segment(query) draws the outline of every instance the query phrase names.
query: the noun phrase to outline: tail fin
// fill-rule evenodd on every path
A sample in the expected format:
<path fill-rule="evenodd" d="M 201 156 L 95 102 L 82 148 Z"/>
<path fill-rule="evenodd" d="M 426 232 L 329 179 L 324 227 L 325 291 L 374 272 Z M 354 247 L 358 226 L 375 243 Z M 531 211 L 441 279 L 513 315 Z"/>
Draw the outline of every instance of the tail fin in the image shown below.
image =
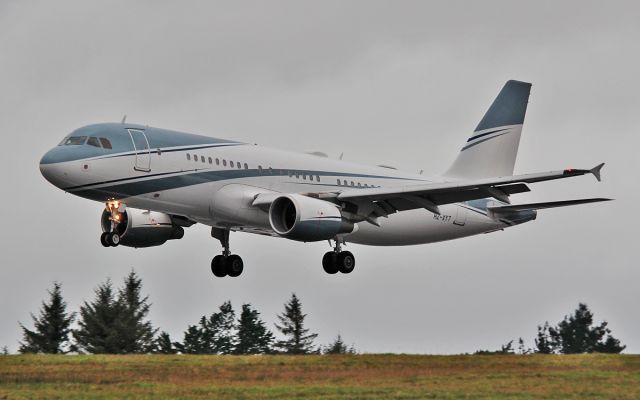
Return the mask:
<path fill-rule="evenodd" d="M 512 176 L 531 87 L 531 83 L 509 80 L 504 86 L 470 137 L 462 148 L 457 158 L 444 176 L 458 178 L 478 178 L 508 176 Z"/>

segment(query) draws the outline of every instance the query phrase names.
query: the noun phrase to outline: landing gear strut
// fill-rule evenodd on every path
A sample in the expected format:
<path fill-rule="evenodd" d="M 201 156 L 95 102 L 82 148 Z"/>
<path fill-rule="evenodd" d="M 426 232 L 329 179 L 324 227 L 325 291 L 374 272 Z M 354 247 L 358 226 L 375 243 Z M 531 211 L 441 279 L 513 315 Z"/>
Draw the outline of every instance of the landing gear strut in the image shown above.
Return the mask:
<path fill-rule="evenodd" d="M 234 277 L 238 277 L 243 271 L 243 261 L 241 257 L 230 252 L 229 247 L 229 235 L 230 231 L 227 229 L 222 229 L 213 227 L 211 233 L 212 236 L 220 241 L 223 247 L 223 253 L 214 257 L 211 262 L 211 270 L 215 277 L 223 277 L 227 276 Z"/>
<path fill-rule="evenodd" d="M 355 266 L 355 258 L 351 252 L 347 251 L 341 251 L 341 240 L 336 238 L 334 251 L 327 252 L 323 257 L 322 264 L 324 271 L 329 274 L 335 274 L 338 272 L 345 274 L 351 273 Z"/>
<path fill-rule="evenodd" d="M 111 221 L 109 231 L 101 233 L 100 240 L 101 244 L 105 247 L 115 247 L 119 245 L 121 240 L 120 235 L 116 230 L 116 226 L 121 222 L 122 218 L 121 206 L 123 208 L 125 205 L 115 200 L 111 201 L 107 201 L 105 205 L 106 209 L 110 214 L 109 220 Z"/>

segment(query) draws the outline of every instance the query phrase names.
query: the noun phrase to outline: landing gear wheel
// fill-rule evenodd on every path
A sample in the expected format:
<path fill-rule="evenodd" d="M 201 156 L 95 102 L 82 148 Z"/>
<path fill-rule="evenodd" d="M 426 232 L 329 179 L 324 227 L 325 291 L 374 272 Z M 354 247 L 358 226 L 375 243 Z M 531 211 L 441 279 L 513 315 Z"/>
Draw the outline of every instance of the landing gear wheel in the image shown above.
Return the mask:
<path fill-rule="evenodd" d="M 107 238 L 108 232 L 103 232 L 100 237 L 100 241 L 103 246 L 106 247 L 110 247 L 110 243 L 107 240 Z"/>
<path fill-rule="evenodd" d="M 322 261 L 322 265 L 325 272 L 329 274 L 335 274 L 338 272 L 337 259 L 337 253 L 333 251 L 331 251 L 324 254 Z"/>
<path fill-rule="evenodd" d="M 212 259 L 211 264 L 211 270 L 215 277 L 223 277 L 227 275 L 226 266 L 226 258 L 222 255 L 217 255 Z"/>
<path fill-rule="evenodd" d="M 231 255 L 226 259 L 226 264 L 227 274 L 231 277 L 238 277 L 242 273 L 243 269 L 243 261 L 241 257 L 237 255 Z"/>
<path fill-rule="evenodd" d="M 343 251 L 338 254 L 337 261 L 337 269 L 342 273 L 347 274 L 352 272 L 355 266 L 355 258 L 351 252 L 347 251 Z"/>
<path fill-rule="evenodd" d="M 109 242 L 112 247 L 117 247 L 120 243 L 120 236 L 119 234 L 115 232 L 110 232 L 107 237 L 107 241 Z"/>

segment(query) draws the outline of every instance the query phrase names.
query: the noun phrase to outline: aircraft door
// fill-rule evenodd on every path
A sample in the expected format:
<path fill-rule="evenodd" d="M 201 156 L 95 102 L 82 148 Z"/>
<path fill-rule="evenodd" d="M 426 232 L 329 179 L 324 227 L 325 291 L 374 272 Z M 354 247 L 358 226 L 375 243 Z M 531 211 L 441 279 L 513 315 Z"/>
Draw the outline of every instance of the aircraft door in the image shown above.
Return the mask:
<path fill-rule="evenodd" d="M 143 130 L 135 129 L 129 129 L 128 131 L 131 137 L 136 153 L 136 157 L 135 162 L 134 169 L 139 171 L 150 172 L 150 148 L 149 143 L 145 134 Z"/>
<path fill-rule="evenodd" d="M 453 224 L 461 226 L 463 226 L 466 224 L 467 214 L 467 209 L 464 207 L 458 205 L 457 207 L 456 205 L 456 216 L 453 222 Z"/>

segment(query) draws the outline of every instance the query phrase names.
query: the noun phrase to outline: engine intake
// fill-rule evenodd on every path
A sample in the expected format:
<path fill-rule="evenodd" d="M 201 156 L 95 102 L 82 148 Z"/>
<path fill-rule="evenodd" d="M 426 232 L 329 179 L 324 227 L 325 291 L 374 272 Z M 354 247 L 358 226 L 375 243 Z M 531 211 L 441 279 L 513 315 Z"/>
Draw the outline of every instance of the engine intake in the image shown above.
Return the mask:
<path fill-rule="evenodd" d="M 277 197 L 271 204 L 269 211 L 269 220 L 272 230 L 281 236 L 289 239 L 307 242 L 325 240 L 334 238 L 337 234 L 350 233 L 355 229 L 353 224 L 343 219 L 340 210 L 337 205 L 329 202 L 297 194 L 290 194 Z"/>
<path fill-rule="evenodd" d="M 184 236 L 184 231 L 182 227 L 174 224 L 170 216 L 163 213 L 130 208 L 126 208 L 120 215 L 120 220 L 116 223 L 111 221 L 111 214 L 108 210 L 103 211 L 101 218 L 101 227 L 104 232 L 111 231 L 112 223 L 115 225 L 113 230 L 120 235 L 120 245 L 137 248 L 157 246 L 164 244 L 167 240 L 180 239 Z"/>

